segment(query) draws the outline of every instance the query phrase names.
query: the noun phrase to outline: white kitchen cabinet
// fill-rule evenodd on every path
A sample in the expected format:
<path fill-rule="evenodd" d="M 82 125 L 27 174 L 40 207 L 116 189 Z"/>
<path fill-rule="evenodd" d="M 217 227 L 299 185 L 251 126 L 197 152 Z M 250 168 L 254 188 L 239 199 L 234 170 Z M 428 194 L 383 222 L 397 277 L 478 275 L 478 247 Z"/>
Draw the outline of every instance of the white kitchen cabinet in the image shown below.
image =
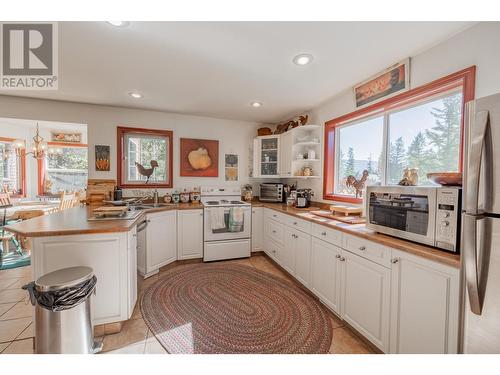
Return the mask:
<path fill-rule="evenodd" d="M 301 282 L 304 286 L 309 287 L 311 283 L 311 235 L 297 230 L 295 232 L 296 237 L 295 240 L 295 278 Z"/>
<path fill-rule="evenodd" d="M 391 330 L 390 353 L 423 353 L 427 354 L 440 353 L 457 353 L 458 343 L 459 311 L 459 270 L 454 268 L 403 252 L 393 249 L 392 254 L 393 265 L 392 270 L 391 295 Z"/>
<path fill-rule="evenodd" d="M 280 173 L 281 177 L 292 177 L 292 164 L 293 142 L 293 135 L 292 131 L 289 131 L 281 134 L 280 145 Z"/>
<path fill-rule="evenodd" d="M 176 260 L 177 256 L 177 211 L 171 210 L 152 213 L 147 213 L 146 244 L 146 267 L 145 278 L 158 272 L 159 268 Z"/>
<path fill-rule="evenodd" d="M 181 260 L 199 258 L 203 258 L 203 210 L 199 209 L 195 209 L 191 210 L 177 210 L 177 259 Z"/>
<path fill-rule="evenodd" d="M 340 291 L 341 273 L 340 260 L 342 249 L 336 246 L 316 238 L 312 238 L 311 265 L 312 279 L 311 286 L 313 293 L 317 295 L 323 303 L 324 303 L 335 312 L 340 315 Z"/>
<path fill-rule="evenodd" d="M 293 276 L 295 275 L 295 267 L 296 237 L 296 230 L 285 226 L 283 232 L 283 245 L 280 249 L 279 258 L 281 268 L 282 267 L 290 274 Z"/>
<path fill-rule="evenodd" d="M 263 250 L 263 241 L 264 219 L 264 207 L 253 207 L 252 210 L 252 251 L 254 252 Z"/>
<path fill-rule="evenodd" d="M 380 349 L 384 352 L 389 352 L 389 330 L 391 282 L 391 269 L 380 265 L 356 255 L 348 251 L 342 251 L 340 260 L 342 265 L 341 300 L 341 316 L 348 323 Z"/>
<path fill-rule="evenodd" d="M 268 136 L 262 136 L 254 139 L 254 177 L 267 178 L 280 178 L 280 135 L 270 135 Z"/>
<path fill-rule="evenodd" d="M 92 268 L 97 278 L 96 293 L 91 296 L 92 320 L 94 325 L 125 321 L 131 317 L 137 296 L 137 285 L 135 277 L 137 268 L 135 261 L 134 237 L 135 227 L 129 232 L 123 232 L 40 237 L 33 238 L 32 262 L 33 276 L 35 280 L 48 273 L 62 268 L 80 266 L 87 266 Z"/>

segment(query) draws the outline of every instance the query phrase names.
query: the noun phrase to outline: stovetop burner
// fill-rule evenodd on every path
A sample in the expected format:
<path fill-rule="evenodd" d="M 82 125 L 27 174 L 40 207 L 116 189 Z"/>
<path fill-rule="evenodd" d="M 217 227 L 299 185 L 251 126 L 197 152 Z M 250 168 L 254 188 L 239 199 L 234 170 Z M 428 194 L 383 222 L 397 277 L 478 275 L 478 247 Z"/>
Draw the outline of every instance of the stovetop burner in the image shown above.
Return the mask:
<path fill-rule="evenodd" d="M 207 205 L 218 205 L 219 203 L 219 201 L 208 201 L 204 203 Z"/>
<path fill-rule="evenodd" d="M 240 205 L 245 203 L 244 202 L 240 201 L 230 201 L 231 205 L 232 204 Z"/>

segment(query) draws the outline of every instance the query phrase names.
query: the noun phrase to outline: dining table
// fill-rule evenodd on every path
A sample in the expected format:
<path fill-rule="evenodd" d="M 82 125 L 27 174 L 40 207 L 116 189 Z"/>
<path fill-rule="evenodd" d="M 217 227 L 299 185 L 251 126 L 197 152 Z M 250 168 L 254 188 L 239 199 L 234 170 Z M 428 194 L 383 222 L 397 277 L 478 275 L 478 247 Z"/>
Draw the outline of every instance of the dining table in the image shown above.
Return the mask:
<path fill-rule="evenodd" d="M 6 220 L 8 221 L 21 219 L 27 215 L 32 216 L 39 216 L 48 214 L 53 212 L 57 210 L 59 206 L 59 201 L 33 201 L 21 201 L 13 202 L 12 206 L 5 208 Z M 3 220 L 4 212 L 0 212 L 2 218 Z"/>

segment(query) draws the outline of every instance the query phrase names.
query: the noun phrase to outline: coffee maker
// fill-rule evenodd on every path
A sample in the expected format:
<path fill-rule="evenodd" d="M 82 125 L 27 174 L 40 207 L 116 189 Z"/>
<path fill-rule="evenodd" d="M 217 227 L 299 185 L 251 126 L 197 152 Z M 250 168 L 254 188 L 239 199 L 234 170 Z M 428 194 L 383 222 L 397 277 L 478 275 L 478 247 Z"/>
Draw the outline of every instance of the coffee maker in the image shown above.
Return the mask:
<path fill-rule="evenodd" d="M 309 207 L 311 202 L 311 198 L 314 194 L 314 192 L 310 189 L 297 189 L 296 192 L 295 207 L 300 208 L 305 208 Z"/>

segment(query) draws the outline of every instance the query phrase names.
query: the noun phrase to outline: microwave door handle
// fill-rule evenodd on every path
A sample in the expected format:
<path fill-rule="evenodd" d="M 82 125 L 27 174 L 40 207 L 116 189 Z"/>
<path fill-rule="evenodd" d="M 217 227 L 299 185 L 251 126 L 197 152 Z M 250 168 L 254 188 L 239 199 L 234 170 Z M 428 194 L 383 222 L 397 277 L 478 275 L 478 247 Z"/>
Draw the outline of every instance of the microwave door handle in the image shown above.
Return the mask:
<path fill-rule="evenodd" d="M 480 290 L 480 283 L 478 265 L 477 240 L 477 225 L 478 217 L 472 215 L 464 214 L 463 217 L 463 250 L 465 270 L 465 275 L 466 283 L 469 299 L 470 308 L 473 313 L 481 316 L 484 299 L 484 295 Z"/>
<path fill-rule="evenodd" d="M 489 111 L 479 111 L 475 117 L 474 126 L 470 127 L 471 124 L 469 122 L 469 129 L 470 135 L 467 159 L 465 206 L 465 211 L 470 214 L 478 214 L 479 206 L 479 194 L 480 180 L 481 164 L 487 129 L 489 121 Z"/>

